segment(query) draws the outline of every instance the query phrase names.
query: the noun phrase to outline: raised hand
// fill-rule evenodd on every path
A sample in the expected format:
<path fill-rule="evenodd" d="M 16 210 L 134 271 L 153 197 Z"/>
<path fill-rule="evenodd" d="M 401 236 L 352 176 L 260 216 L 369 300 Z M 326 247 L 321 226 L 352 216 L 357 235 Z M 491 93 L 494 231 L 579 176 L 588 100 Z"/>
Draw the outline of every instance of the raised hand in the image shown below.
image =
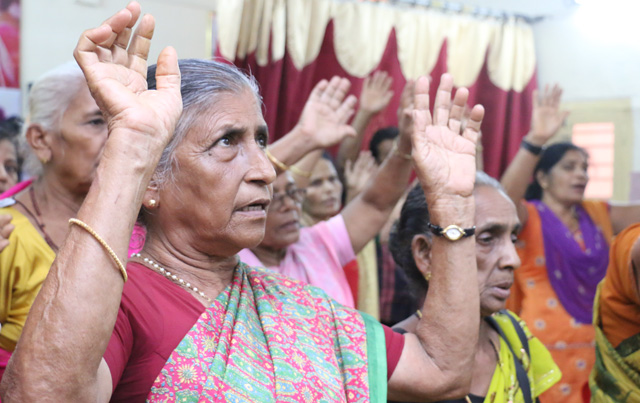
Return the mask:
<path fill-rule="evenodd" d="M 369 180 L 374 173 L 376 168 L 375 160 L 369 150 L 359 152 L 358 159 L 353 163 L 349 160 L 346 161 L 344 176 L 347 188 L 347 202 L 351 200 L 360 193 L 362 192 Z"/>
<path fill-rule="evenodd" d="M 540 94 L 538 90 L 533 91 L 533 106 L 531 126 L 531 131 L 528 136 L 528 140 L 537 145 L 542 146 L 560 129 L 569 113 L 568 111 L 560 110 L 560 104 L 562 93 L 562 89 L 556 84 L 551 88 L 546 84 L 544 91 Z"/>
<path fill-rule="evenodd" d="M 451 96 L 454 81 L 449 74 L 444 74 L 441 78 L 435 102 L 433 119 L 429 111 L 429 80 L 422 76 L 416 83 L 415 88 L 413 117 L 415 126 L 412 138 L 413 148 L 412 155 L 419 179 L 429 200 L 436 200 L 442 197 L 460 196 L 466 197 L 471 195 L 474 187 L 476 162 L 475 157 L 477 139 L 485 109 L 479 105 L 474 106 L 469 116 L 466 127 L 462 130 L 463 111 L 468 97 L 468 90 L 464 88 L 457 89 L 452 103 Z"/>
<path fill-rule="evenodd" d="M 0 217 L 0 252 L 6 248 L 9 244 L 9 237 L 14 228 L 14 226 L 11 222 L 12 217 L 7 214 L 2 214 Z"/>
<path fill-rule="evenodd" d="M 398 125 L 400 136 L 411 136 L 413 129 L 413 106 L 415 82 L 412 80 L 408 80 L 404 87 L 400 98 L 400 102 L 397 113 L 398 117 Z"/>
<path fill-rule="evenodd" d="M 387 107 L 393 95 L 393 91 L 391 89 L 392 79 L 385 71 L 376 71 L 373 75 L 369 76 L 364 79 L 363 86 L 360 97 L 360 109 L 375 115 Z"/>
<path fill-rule="evenodd" d="M 298 129 L 305 133 L 318 149 L 332 146 L 338 143 L 348 136 L 356 136 L 356 131 L 347 122 L 353 113 L 356 99 L 353 95 L 346 96 L 351 83 L 346 79 L 335 76 L 329 82 L 322 80 L 316 85 L 309 96 L 297 125 Z"/>
<path fill-rule="evenodd" d="M 176 123 L 181 113 L 180 78 L 176 52 L 173 48 L 165 48 L 158 57 L 156 78 L 157 82 L 157 90 L 146 90 L 147 59 L 155 24 L 153 17 L 149 15 L 144 16 L 132 37 L 132 29 L 140 17 L 140 5 L 132 1 L 128 6 L 108 19 L 99 27 L 85 31 L 79 40 L 74 52 L 74 56 L 85 75 L 90 90 L 108 123 L 110 136 L 107 146 L 117 144 L 116 148 L 153 146 L 162 150 L 171 137 Z"/>

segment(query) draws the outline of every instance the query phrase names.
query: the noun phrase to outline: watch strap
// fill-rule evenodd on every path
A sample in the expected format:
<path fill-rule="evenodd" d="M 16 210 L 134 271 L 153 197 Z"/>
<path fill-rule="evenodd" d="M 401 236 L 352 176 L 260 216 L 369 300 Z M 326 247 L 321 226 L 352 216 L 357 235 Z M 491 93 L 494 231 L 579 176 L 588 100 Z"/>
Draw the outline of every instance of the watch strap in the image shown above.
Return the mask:
<path fill-rule="evenodd" d="M 444 228 L 440 226 L 430 223 L 426 224 L 432 233 L 438 236 L 444 237 L 450 240 L 454 241 L 459 239 L 473 236 L 475 233 L 476 227 L 474 226 L 470 228 L 462 228 L 456 225 L 450 225 Z M 453 233 L 454 234 L 458 234 L 458 236 L 449 236 Z"/>

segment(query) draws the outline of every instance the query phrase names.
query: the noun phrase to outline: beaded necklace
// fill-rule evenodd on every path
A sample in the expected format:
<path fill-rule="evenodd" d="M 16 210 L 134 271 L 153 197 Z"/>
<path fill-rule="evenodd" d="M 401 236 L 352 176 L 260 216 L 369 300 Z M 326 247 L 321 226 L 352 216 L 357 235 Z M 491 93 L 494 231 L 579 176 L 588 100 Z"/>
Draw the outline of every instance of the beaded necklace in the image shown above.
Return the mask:
<path fill-rule="evenodd" d="M 131 257 L 139 258 L 143 260 L 146 266 L 159 273 L 163 275 L 170 280 L 178 285 L 183 287 L 195 293 L 201 297 L 205 299 L 210 303 L 214 301 L 210 298 L 203 292 L 196 287 L 191 285 L 190 283 L 176 276 L 166 269 L 162 267 L 152 260 L 146 257 L 142 257 L 140 253 L 136 253 L 131 255 Z"/>

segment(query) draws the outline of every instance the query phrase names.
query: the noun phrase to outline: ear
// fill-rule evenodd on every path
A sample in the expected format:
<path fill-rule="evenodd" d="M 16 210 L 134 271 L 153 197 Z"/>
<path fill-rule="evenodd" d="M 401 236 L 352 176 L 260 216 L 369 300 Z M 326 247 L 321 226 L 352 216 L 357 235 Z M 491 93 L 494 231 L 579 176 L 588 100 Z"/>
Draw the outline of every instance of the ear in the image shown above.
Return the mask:
<path fill-rule="evenodd" d="M 160 194 L 159 189 L 153 178 L 147 187 L 143 200 L 143 206 L 148 210 L 153 210 L 158 208 L 160 204 Z"/>
<path fill-rule="evenodd" d="M 426 235 L 422 234 L 418 234 L 413 237 L 411 244 L 412 255 L 416 264 L 416 266 L 423 276 L 427 278 L 431 276 L 431 269 L 430 265 L 431 261 L 431 239 Z"/>
<path fill-rule="evenodd" d="M 535 176 L 536 179 L 542 189 L 546 189 L 548 186 L 548 175 L 541 171 L 538 171 Z"/>
<path fill-rule="evenodd" d="M 39 124 L 31 124 L 27 129 L 25 135 L 27 141 L 34 153 L 41 162 L 45 164 L 52 159 L 53 154 L 51 146 L 51 133 L 47 131 Z"/>

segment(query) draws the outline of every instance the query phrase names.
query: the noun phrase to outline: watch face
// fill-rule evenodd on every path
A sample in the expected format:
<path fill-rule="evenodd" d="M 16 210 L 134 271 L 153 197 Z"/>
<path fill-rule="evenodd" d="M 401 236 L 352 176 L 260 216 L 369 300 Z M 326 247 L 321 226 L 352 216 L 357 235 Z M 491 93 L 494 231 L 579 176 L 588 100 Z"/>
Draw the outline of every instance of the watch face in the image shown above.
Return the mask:
<path fill-rule="evenodd" d="M 459 227 L 454 225 L 451 225 L 446 228 L 443 231 L 446 238 L 450 240 L 455 241 L 461 238 L 464 234 L 463 230 Z"/>

